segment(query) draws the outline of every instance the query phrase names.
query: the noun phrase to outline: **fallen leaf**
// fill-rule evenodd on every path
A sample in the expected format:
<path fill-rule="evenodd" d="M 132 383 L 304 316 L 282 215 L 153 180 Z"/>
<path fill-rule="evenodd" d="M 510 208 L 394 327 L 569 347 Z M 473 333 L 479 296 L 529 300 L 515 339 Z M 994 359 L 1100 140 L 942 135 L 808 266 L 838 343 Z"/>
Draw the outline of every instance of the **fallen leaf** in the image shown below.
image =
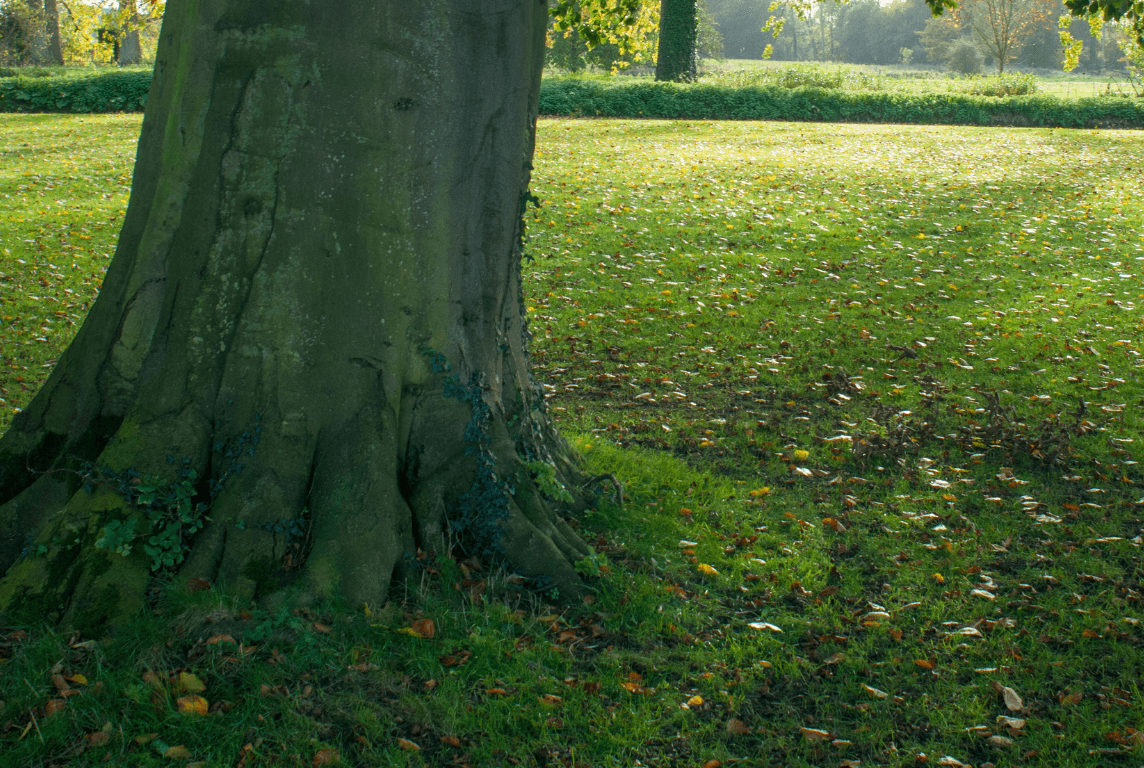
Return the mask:
<path fill-rule="evenodd" d="M 819 742 L 824 741 L 830 738 L 830 733 L 823 730 L 801 727 L 800 731 L 804 738 L 812 742 Z"/>
<path fill-rule="evenodd" d="M 751 729 L 742 721 L 736 718 L 730 718 L 726 725 L 726 731 L 733 735 L 748 735 L 751 733 Z"/>
<path fill-rule="evenodd" d="M 703 764 L 702 768 L 721 768 L 722 765 L 721 761 L 712 759 L 707 761 Z"/>
<path fill-rule="evenodd" d="M 881 690 L 865 684 L 863 684 L 863 689 L 870 695 L 881 700 L 887 698 L 890 694 Z"/>
<path fill-rule="evenodd" d="M 406 739 L 398 737 L 397 742 L 398 746 L 403 750 L 408 751 L 420 751 L 421 747 L 416 743 Z"/>
<path fill-rule="evenodd" d="M 86 677 L 82 674 L 78 673 L 66 678 L 69 681 L 79 685 L 87 685 L 88 681 Z"/>
<path fill-rule="evenodd" d="M 205 716 L 209 710 L 209 703 L 203 697 L 196 695 L 188 695 L 177 699 L 177 709 L 180 714 L 200 716 Z"/>
<path fill-rule="evenodd" d="M 110 740 L 110 734 L 103 731 L 96 731 L 86 735 L 86 739 L 90 747 L 95 747 L 104 746 L 108 744 Z"/>
<path fill-rule="evenodd" d="M 715 568 L 707 564 L 699 564 L 696 569 L 701 573 L 709 576 L 718 574 L 718 572 Z"/>
<path fill-rule="evenodd" d="M 65 699 L 50 699 L 45 706 L 45 715 L 50 716 L 64 709 L 67 705 Z"/>
<path fill-rule="evenodd" d="M 198 693 L 204 691 L 206 686 L 196 675 L 188 672 L 181 672 L 178 677 L 177 684 L 177 690 L 181 692 L 190 693 Z"/>
<path fill-rule="evenodd" d="M 312 760 L 312 766 L 315 768 L 331 764 L 339 760 L 339 754 L 336 750 L 325 748 L 318 751 L 314 756 Z"/>
<path fill-rule="evenodd" d="M 157 738 L 158 734 L 156 733 L 149 733 L 147 734 L 143 734 L 135 737 L 134 740 L 137 744 L 142 745 L 148 744 L 152 741 Z"/>
<path fill-rule="evenodd" d="M 999 735 L 992 735 L 987 739 L 987 743 L 992 747 L 997 748 L 1004 748 L 1012 746 L 1014 742 L 1011 738 Z"/>
<path fill-rule="evenodd" d="M 1022 718 L 1016 718 L 1005 716 L 998 716 L 996 722 L 999 726 L 1016 730 L 1023 729 L 1027 721 Z"/>
<path fill-rule="evenodd" d="M 927 670 L 931 670 L 935 669 L 937 665 L 935 661 L 928 659 L 915 659 L 914 661 L 915 665 Z"/>
<path fill-rule="evenodd" d="M 694 695 L 687 701 L 688 707 L 695 707 L 700 706 L 704 704 L 704 700 L 702 696 L 698 695 Z"/>
<path fill-rule="evenodd" d="M 192 578 L 187 581 L 186 590 L 192 593 L 209 590 L 211 587 L 211 582 L 205 579 L 199 578 Z"/>
<path fill-rule="evenodd" d="M 70 686 L 62 675 L 56 674 L 51 677 L 51 681 L 54 687 L 61 693 L 70 690 Z"/>
<path fill-rule="evenodd" d="M 1083 693 L 1077 692 L 1065 695 L 1062 695 L 1059 700 L 1062 705 L 1075 705 L 1084 699 Z"/>
<path fill-rule="evenodd" d="M 163 755 L 165 757 L 173 759 L 188 759 L 192 756 L 190 750 L 181 745 L 175 745 L 167 748 Z"/>
<path fill-rule="evenodd" d="M 208 638 L 205 642 L 206 645 L 216 645 L 224 642 L 238 645 L 234 638 L 228 634 L 216 634 Z"/>
<path fill-rule="evenodd" d="M 312 622 L 313 629 L 319 633 L 328 634 L 332 632 L 332 628 L 319 622 Z"/>
<path fill-rule="evenodd" d="M 767 630 L 773 633 L 781 633 L 784 631 L 775 625 L 767 622 L 753 622 L 748 624 L 748 627 L 758 630 Z"/>
<path fill-rule="evenodd" d="M 435 625 L 433 619 L 423 619 L 413 622 L 410 628 L 421 637 L 426 639 L 435 637 Z"/>
<path fill-rule="evenodd" d="M 966 765 L 956 758 L 949 756 L 944 756 L 937 761 L 937 765 L 942 766 L 949 766 L 952 768 L 958 768 Z"/>
<path fill-rule="evenodd" d="M 496 687 L 494 688 L 490 688 L 486 690 L 486 695 L 495 695 L 502 696 L 507 695 L 507 691 L 502 688 Z"/>
<path fill-rule="evenodd" d="M 1020 711 L 1023 707 L 1023 702 L 1020 696 L 1012 688 L 1004 687 L 1001 692 L 1006 706 L 1010 711 Z"/>
<path fill-rule="evenodd" d="M 440 738 L 441 743 L 447 746 L 455 748 L 460 748 L 462 744 L 459 738 L 449 735 L 445 735 Z"/>

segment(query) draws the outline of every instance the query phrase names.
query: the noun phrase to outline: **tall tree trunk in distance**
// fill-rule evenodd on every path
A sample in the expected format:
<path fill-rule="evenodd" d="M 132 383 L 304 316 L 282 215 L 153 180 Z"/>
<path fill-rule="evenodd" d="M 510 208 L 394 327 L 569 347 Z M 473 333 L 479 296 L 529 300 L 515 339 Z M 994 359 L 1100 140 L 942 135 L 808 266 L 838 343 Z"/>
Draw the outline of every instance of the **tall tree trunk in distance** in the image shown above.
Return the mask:
<path fill-rule="evenodd" d="M 661 81 L 693 82 L 698 77 L 698 15 L 697 0 L 661 0 L 661 18 L 655 79 Z"/>
<path fill-rule="evenodd" d="M 136 0 L 120 0 L 119 7 L 124 17 L 124 25 L 120 33 L 121 39 L 117 60 L 118 66 L 126 66 L 138 64 L 142 61 L 142 50 L 138 25 L 139 17 L 137 10 Z"/>
<path fill-rule="evenodd" d="M 0 614 L 58 618 L 81 628 L 92 628 L 138 608 L 156 578 L 202 578 L 256 600 L 287 583 L 295 600 L 338 596 L 354 604 L 384 602 L 392 581 L 415 567 L 418 551 L 447 555 L 454 541 L 570 598 L 584 590 L 572 564 L 591 551 L 552 509 L 541 488 L 576 477 L 567 448 L 549 425 L 540 388 L 530 376 L 519 258 L 547 21 L 547 3 L 512 0 L 428 0 L 421 2 L 266 3 L 261 0 L 172 0 L 167 7 L 124 226 L 98 301 L 44 387 L 0 442 Z M 539 483 L 525 464 L 548 463 Z"/>
<path fill-rule="evenodd" d="M 47 35 L 47 64 L 63 66 L 64 62 L 57 0 L 43 0 L 43 4 Z"/>

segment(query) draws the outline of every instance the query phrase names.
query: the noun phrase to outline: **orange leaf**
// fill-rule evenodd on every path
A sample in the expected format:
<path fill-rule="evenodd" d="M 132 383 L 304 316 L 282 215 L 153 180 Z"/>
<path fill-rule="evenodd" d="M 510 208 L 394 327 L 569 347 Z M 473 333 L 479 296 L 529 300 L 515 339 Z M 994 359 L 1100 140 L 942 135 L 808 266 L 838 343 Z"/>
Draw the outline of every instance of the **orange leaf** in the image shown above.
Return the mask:
<path fill-rule="evenodd" d="M 62 675 L 55 674 L 51 677 L 51 681 L 54 687 L 61 693 L 69 690 L 70 686 Z"/>
<path fill-rule="evenodd" d="M 926 659 L 915 659 L 914 662 L 917 666 L 927 670 L 932 670 L 936 668 L 936 662 L 932 660 Z"/>
<path fill-rule="evenodd" d="M 441 743 L 454 748 L 459 748 L 462 746 L 461 741 L 456 736 L 447 735 L 440 738 Z"/>
<path fill-rule="evenodd" d="M 332 631 L 331 627 L 325 625 L 315 621 L 312 625 L 315 631 L 324 634 L 328 634 Z"/>
<path fill-rule="evenodd" d="M 63 699 L 50 699 L 45 706 L 45 715 L 50 716 L 62 710 L 66 707 L 66 701 Z"/>
<path fill-rule="evenodd" d="M 707 761 L 703 764 L 702 768 L 721 768 L 722 765 L 721 761 L 712 759 Z"/>
<path fill-rule="evenodd" d="M 700 706 L 705 702 L 701 695 L 693 695 L 687 702 L 687 706 L 692 707 Z"/>
<path fill-rule="evenodd" d="M 505 689 L 497 687 L 498 688 L 491 688 L 486 690 L 486 695 L 501 695 L 499 696 L 507 695 L 507 691 Z"/>
<path fill-rule="evenodd" d="M 421 747 L 412 741 L 402 738 L 397 738 L 398 746 L 402 749 L 408 751 L 420 751 Z"/>
<path fill-rule="evenodd" d="M 421 637 L 426 638 L 431 638 L 435 636 L 435 625 L 432 619 L 423 619 L 413 622 L 411 629 Z"/>
<path fill-rule="evenodd" d="M 329 748 L 325 748 L 318 751 L 312 759 L 312 766 L 316 768 L 334 763 L 339 761 L 339 755 L 337 751 Z"/>
<path fill-rule="evenodd" d="M 233 644 L 237 644 L 234 638 L 228 634 L 216 634 L 207 639 L 205 643 L 207 645 L 216 645 L 220 643 L 225 642 Z"/>
<path fill-rule="evenodd" d="M 188 695 L 177 699 L 177 710 L 182 714 L 201 716 L 205 716 L 208 712 L 209 708 L 209 703 L 203 697 L 195 695 Z"/>

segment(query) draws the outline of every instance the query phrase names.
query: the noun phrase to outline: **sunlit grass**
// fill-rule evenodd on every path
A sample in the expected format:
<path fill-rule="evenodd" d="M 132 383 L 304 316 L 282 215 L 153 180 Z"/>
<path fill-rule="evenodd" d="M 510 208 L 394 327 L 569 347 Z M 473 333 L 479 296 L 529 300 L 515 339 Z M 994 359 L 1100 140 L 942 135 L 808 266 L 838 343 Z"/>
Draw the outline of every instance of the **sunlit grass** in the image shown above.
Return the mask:
<path fill-rule="evenodd" d="M 610 563 L 591 602 L 570 608 L 550 605 L 479 563 L 424 562 L 424 576 L 369 613 L 333 608 L 267 613 L 207 591 L 171 595 L 135 624 L 95 643 L 43 628 L 5 629 L 0 648 L 0 765 L 245 765 L 388 765 L 679 765 L 823 766 L 936 764 L 945 755 L 970 765 L 1096 766 L 1140 745 L 1143 629 L 1140 382 L 1144 260 L 1141 133 L 882 126 L 545 120 L 541 122 L 534 186 L 543 206 L 529 215 L 528 295 L 538 373 L 550 394 L 549 408 L 594 473 L 614 473 L 625 486 L 622 508 L 602 489 L 597 508 L 574 522 Z M 91 127 L 72 118 L 5 118 L 5 141 L 17 131 L 48 170 L 27 190 L 26 161 L 5 148 L 0 194 L 29 197 L 4 215 L 3 312 L 19 300 L 21 322 L 4 324 L 3 349 L 40 357 L 8 357 L 33 390 L 72 329 L 53 323 L 37 345 L 11 329 L 40 329 L 68 293 L 90 291 L 111 248 L 137 122 L 116 123 L 111 148 L 87 147 L 103 177 L 68 169 L 54 148 Z M 180 671 L 200 677 L 211 715 L 177 715 Z M 1055 464 L 1040 441 L 1046 422 L 1068 436 Z M 57 245 L 79 245 L 85 269 L 48 271 L 75 251 Z M 6 369 L 9 407 L 28 402 Z M 435 623 L 432 639 L 407 633 L 427 618 Z M 1022 697 L 1021 710 L 1006 707 L 1005 686 Z M 47 205 L 54 195 L 98 208 Z M 997 722 L 1000 715 L 1026 720 L 1020 729 Z M 79 694 L 62 696 L 53 673 Z M 32 292 L 43 275 L 52 291 Z"/>

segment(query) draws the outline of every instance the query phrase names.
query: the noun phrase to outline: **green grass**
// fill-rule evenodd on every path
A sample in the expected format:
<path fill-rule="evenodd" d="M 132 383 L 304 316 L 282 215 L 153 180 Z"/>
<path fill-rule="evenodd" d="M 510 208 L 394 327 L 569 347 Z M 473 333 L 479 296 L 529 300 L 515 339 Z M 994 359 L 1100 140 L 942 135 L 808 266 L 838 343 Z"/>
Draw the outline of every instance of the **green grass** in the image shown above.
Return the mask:
<path fill-rule="evenodd" d="M 589 471 L 616 473 L 628 496 L 622 508 L 602 498 L 576 525 L 609 561 L 591 604 L 553 608 L 479 563 L 426 562 L 423 578 L 368 615 L 335 609 L 268 614 L 207 591 L 165 596 L 130 628 L 94 643 L 41 627 L 7 628 L 0 643 L 0 765 L 184 765 L 307 766 L 337 751 L 341 765 L 394 765 L 759 766 L 914 765 L 948 756 L 976 766 L 1136 765 L 1142 758 L 1144 476 L 1139 469 L 1144 236 L 1142 133 L 848 125 L 544 120 L 540 126 L 534 185 L 543 207 L 529 214 L 529 305 L 537 367 L 560 425 L 582 451 Z M 34 390 L 70 328 L 54 322 L 35 344 L 12 328 L 39 329 L 57 305 L 27 296 L 41 276 L 55 275 L 61 296 L 90 290 L 115 234 L 86 223 L 117 218 L 123 198 L 92 211 L 47 205 L 53 195 L 75 201 L 128 175 L 131 117 L 104 149 L 77 117 L 3 117 L 5 143 L 22 130 L 54 189 L 16 190 L 30 166 L 5 147 L 0 194 L 25 194 L 38 205 L 4 209 L 4 243 L 24 243 L 2 259 L 4 309 L 21 300 L 21 324 L 2 326 L 1 347 L 29 355 L 20 374 Z M 96 184 L 48 150 L 69 131 L 108 169 Z M 203 682 L 208 716 L 177 715 L 181 671 Z M 86 268 L 60 271 L 60 243 L 80 246 Z M 31 395 L 4 369 L 9 406 L 21 407 Z M 432 639 L 401 632 L 424 618 L 436 622 Z M 1021 712 L 1005 707 L 1005 686 L 1021 696 Z M 1024 718 L 1020 730 L 997 723 L 999 715 Z M 51 675 L 81 694 L 61 698 Z M 93 240 L 74 242 L 85 223 Z"/>

